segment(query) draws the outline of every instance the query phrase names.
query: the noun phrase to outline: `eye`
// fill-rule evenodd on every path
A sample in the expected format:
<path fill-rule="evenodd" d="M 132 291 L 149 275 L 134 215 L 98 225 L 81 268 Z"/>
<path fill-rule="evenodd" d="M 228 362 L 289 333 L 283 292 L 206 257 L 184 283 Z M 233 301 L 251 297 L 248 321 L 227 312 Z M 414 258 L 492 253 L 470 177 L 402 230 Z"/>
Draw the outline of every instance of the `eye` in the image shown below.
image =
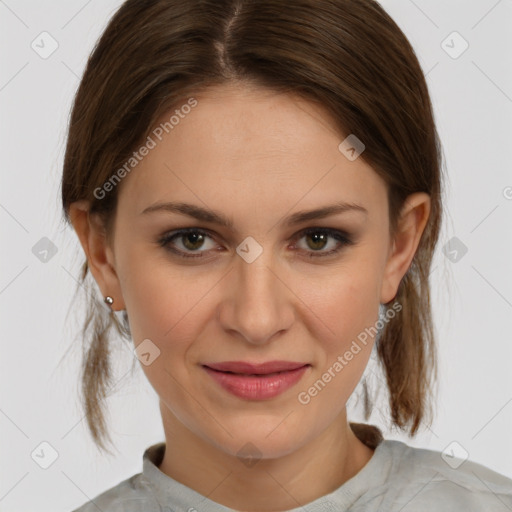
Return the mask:
<path fill-rule="evenodd" d="M 339 252 L 345 246 L 352 245 L 353 241 L 348 233 L 339 230 L 328 228 L 309 228 L 302 231 L 297 238 L 300 240 L 304 238 L 307 242 L 306 252 L 308 252 L 308 257 L 323 257 L 333 255 Z M 329 238 L 334 241 L 331 245 L 331 249 L 327 251 L 321 250 L 330 244 L 328 242 Z M 308 247 L 313 248 L 311 252 Z M 310 239 L 312 242 L 308 243 Z"/>
<path fill-rule="evenodd" d="M 301 240 L 304 238 L 307 242 L 306 248 L 300 248 L 307 253 L 307 257 L 323 257 L 333 255 L 338 252 L 345 246 L 351 245 L 354 243 L 348 233 L 339 230 L 328 228 L 309 228 L 302 231 L 294 237 L 294 240 Z M 196 228 L 187 228 L 168 233 L 158 240 L 159 245 L 182 258 L 202 258 L 204 253 L 214 249 L 215 245 L 208 247 L 204 251 L 205 240 L 214 238 L 207 231 Z M 334 247 L 327 251 L 322 250 L 329 245 L 329 239 L 334 240 Z"/>
<path fill-rule="evenodd" d="M 200 251 L 206 238 L 213 239 L 207 232 L 196 228 L 191 228 L 187 229 L 183 229 L 166 234 L 159 241 L 160 245 L 165 248 L 181 257 L 187 258 L 200 258 L 204 256 L 201 254 L 208 251 Z M 176 248 L 177 244 L 173 241 L 177 239 L 183 248 Z M 200 254 L 187 254 L 188 251 L 197 252 Z"/>

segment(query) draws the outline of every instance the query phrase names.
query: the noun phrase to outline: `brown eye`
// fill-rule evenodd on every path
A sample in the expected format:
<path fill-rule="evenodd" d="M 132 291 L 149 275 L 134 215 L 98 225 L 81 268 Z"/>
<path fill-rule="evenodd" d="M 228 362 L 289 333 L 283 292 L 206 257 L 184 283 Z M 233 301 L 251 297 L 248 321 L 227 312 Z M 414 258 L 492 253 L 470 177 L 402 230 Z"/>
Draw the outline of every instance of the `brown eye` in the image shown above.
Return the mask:
<path fill-rule="evenodd" d="M 200 233 L 195 232 L 191 232 L 183 235 L 181 237 L 182 242 L 185 247 L 189 250 L 193 251 L 201 248 L 204 242 L 204 235 Z"/>
<path fill-rule="evenodd" d="M 306 242 L 306 247 L 305 249 L 309 257 L 320 257 L 332 255 L 340 251 L 344 246 L 354 244 L 349 236 L 349 235 L 341 231 L 325 228 L 310 228 L 300 233 L 299 239 L 305 238 Z M 331 243 L 330 250 L 325 250 L 329 245 L 329 239 L 336 241 Z"/>
<path fill-rule="evenodd" d="M 198 229 L 184 229 L 164 235 L 159 241 L 160 245 L 170 251 L 183 257 L 199 258 L 203 257 L 203 253 L 207 252 L 211 247 L 204 250 L 199 250 L 204 248 L 205 240 L 213 238 L 206 232 Z M 182 248 L 175 241 L 175 240 L 180 241 Z M 194 252 L 197 254 L 188 254 Z"/>
<path fill-rule="evenodd" d="M 329 235 L 327 235 L 323 233 L 315 233 L 311 234 L 307 234 L 305 237 L 306 240 L 312 240 L 312 244 L 308 246 L 315 250 L 320 250 L 324 248 L 328 242 Z"/>

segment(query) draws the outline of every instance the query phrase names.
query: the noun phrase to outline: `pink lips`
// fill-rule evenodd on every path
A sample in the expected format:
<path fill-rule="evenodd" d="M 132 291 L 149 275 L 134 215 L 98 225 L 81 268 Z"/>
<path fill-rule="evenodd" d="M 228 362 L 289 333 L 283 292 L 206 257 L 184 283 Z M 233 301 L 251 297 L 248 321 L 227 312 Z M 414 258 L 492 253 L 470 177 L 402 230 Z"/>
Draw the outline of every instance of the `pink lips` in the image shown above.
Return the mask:
<path fill-rule="evenodd" d="M 272 398 L 282 393 L 297 383 L 302 377 L 310 365 L 306 363 L 283 361 L 272 361 L 256 364 L 240 361 L 232 361 L 219 363 L 209 363 L 202 366 L 206 372 L 223 388 L 237 397 L 252 400 L 262 400 Z"/>

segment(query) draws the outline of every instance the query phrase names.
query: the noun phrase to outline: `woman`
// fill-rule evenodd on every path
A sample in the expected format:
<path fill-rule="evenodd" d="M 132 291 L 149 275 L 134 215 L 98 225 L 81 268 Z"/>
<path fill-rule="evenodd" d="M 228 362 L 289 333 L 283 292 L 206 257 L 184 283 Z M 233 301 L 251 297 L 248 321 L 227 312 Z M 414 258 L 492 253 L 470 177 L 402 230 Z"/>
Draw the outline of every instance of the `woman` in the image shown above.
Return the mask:
<path fill-rule="evenodd" d="M 64 212 L 79 237 L 86 257 L 82 280 L 91 272 L 107 305 L 92 301 L 83 333 L 89 342 L 81 379 L 88 425 L 96 444 L 104 450 L 107 436 L 102 406 L 110 378 L 108 336 L 111 325 L 133 345 L 138 361 L 159 398 L 166 441 L 147 448 L 143 457 L 143 470 L 76 510 L 276 511 L 293 510 L 505 510 L 512 507 L 512 481 L 476 463 L 451 461 L 437 452 L 412 448 L 403 443 L 384 439 L 376 426 L 349 422 L 345 406 L 375 351 L 386 375 L 391 423 L 413 435 L 428 417 L 430 389 L 435 371 L 435 352 L 428 277 L 442 219 L 441 153 L 426 82 L 414 52 L 401 30 L 373 0 L 225 1 L 129 0 L 115 13 L 90 58 L 73 106 L 63 172 L 62 195 Z"/>

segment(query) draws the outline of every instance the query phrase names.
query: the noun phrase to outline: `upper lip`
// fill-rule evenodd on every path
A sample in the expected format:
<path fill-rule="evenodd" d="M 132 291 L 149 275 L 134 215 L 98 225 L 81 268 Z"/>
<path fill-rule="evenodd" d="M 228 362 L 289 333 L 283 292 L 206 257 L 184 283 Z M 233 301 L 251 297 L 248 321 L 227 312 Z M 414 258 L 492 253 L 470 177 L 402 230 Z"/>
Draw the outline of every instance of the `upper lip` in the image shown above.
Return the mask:
<path fill-rule="evenodd" d="M 275 360 L 261 363 L 252 363 L 241 361 L 231 361 L 203 364 L 212 369 L 219 371 L 230 372 L 244 374 L 266 374 L 284 371 L 291 371 L 307 365 L 308 363 Z"/>

